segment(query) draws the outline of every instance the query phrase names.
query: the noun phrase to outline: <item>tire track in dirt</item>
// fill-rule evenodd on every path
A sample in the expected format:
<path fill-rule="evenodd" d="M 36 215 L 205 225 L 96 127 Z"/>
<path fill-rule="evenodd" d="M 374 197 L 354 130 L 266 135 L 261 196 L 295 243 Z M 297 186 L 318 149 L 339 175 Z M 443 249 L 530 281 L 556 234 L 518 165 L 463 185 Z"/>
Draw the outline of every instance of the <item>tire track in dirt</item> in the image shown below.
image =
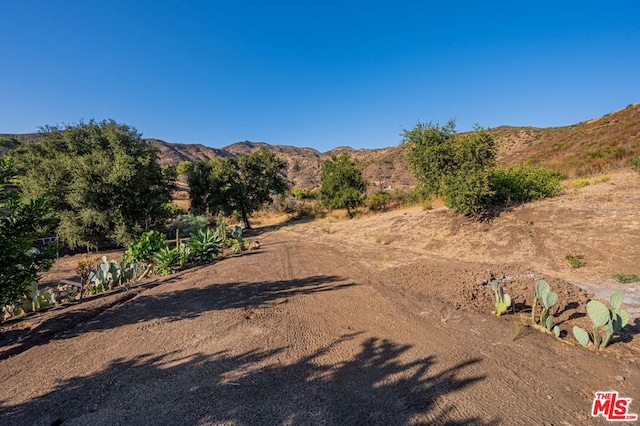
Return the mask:
<path fill-rule="evenodd" d="M 456 403 L 457 411 L 467 413 L 464 407 L 495 407 L 483 413 L 483 418 L 505 415 L 497 401 L 510 401 L 511 424 L 546 423 L 553 419 L 570 424 L 578 419 L 585 421 L 592 420 L 587 416 L 593 390 L 598 386 L 580 379 L 588 374 L 588 368 L 580 367 L 580 374 L 569 374 L 574 367 L 565 365 L 558 370 L 549 359 L 568 356 L 569 351 L 562 344 L 550 351 L 547 348 L 550 343 L 553 347 L 555 343 L 545 340 L 546 336 L 535 336 L 535 340 L 539 340 L 540 347 L 533 350 L 534 357 L 526 357 L 530 362 L 522 362 L 520 351 L 533 349 L 527 345 L 515 345 L 504 341 L 503 337 L 497 339 L 491 338 L 490 322 L 484 317 L 467 313 L 460 313 L 464 318 L 462 323 L 486 323 L 479 327 L 448 330 L 444 335 L 438 332 L 439 326 L 431 327 L 428 331 L 429 339 L 441 343 L 432 349 L 437 353 L 437 357 L 455 362 L 464 362 L 465 358 L 479 354 L 483 356 L 483 362 L 467 368 L 475 374 L 486 374 L 490 386 L 476 385 L 485 389 L 468 392 L 462 402 Z M 409 300 L 383 284 L 379 282 L 376 288 L 389 301 L 388 305 L 413 305 L 413 309 L 406 310 L 415 314 L 421 310 L 413 300 Z M 572 387 L 579 383 L 578 388 L 592 388 L 588 391 L 572 391 Z M 411 322 L 398 313 L 394 321 Z M 546 389 L 538 384 L 546 380 L 553 384 Z M 388 333 L 396 338 L 404 334 L 396 330 Z M 564 384 L 557 382 L 556 371 L 564 380 Z M 341 256 L 349 258 L 349 250 L 345 249 Z M 550 413 L 549 407 L 557 407 L 557 412 Z M 637 380 L 631 389 L 637 392 Z M 370 303 L 380 307 L 386 304 L 382 303 Z M 436 324 L 440 318 L 431 318 Z M 382 332 L 381 327 L 377 327 L 377 332 Z M 576 405 L 576 394 L 580 403 Z M 425 306 L 429 309 L 433 312 L 433 307 Z M 519 361 L 517 365 L 513 365 L 514 361 Z M 364 287 L 360 284 L 359 291 Z"/>
<path fill-rule="evenodd" d="M 485 315 L 456 310 L 434 297 L 427 287 L 401 285 L 394 276 L 380 275 L 372 265 L 404 256 L 391 250 L 376 259 L 374 249 L 363 245 L 352 251 L 349 242 L 338 248 L 331 240 L 295 238 L 295 230 L 261 235 L 262 250 L 232 257 L 149 290 L 103 314 L 99 320 L 82 327 L 68 338 L 30 349 L 0 363 L 0 424 L 33 424 L 63 416 L 68 424 L 146 424 L 151 417 L 164 423 L 207 424 L 510 424 L 591 424 L 588 414 L 593 391 L 610 387 L 631 398 L 639 398 L 637 376 L 627 370 L 624 383 L 592 375 L 614 366 L 617 375 L 627 365 L 606 353 L 585 357 L 581 349 L 569 347 L 537 332 L 512 342 L 508 337 L 508 323 Z M 465 269 L 450 268 L 451 279 L 460 279 Z M 429 266 L 428 256 L 420 260 Z M 421 285 L 442 285 L 440 281 Z"/>

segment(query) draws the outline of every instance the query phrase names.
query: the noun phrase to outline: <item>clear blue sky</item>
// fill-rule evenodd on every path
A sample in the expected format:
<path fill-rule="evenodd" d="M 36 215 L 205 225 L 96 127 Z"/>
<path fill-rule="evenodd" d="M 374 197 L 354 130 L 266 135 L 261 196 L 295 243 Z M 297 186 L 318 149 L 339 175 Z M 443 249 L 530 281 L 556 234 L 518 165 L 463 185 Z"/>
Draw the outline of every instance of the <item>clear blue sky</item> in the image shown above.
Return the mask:
<path fill-rule="evenodd" d="M 322 151 L 343 145 L 370 148 L 398 145 L 402 128 L 412 128 L 418 120 L 443 122 L 456 117 L 459 131 L 469 130 L 475 122 L 488 128 L 503 125 L 555 126 L 573 124 L 640 102 L 640 2 L 634 1 L 393 1 L 112 1 L 0 0 L 0 133 L 24 133 L 37 131 L 38 126 L 109 118 L 136 127 L 146 137 L 220 147 L 242 140 L 313 147 Z"/>

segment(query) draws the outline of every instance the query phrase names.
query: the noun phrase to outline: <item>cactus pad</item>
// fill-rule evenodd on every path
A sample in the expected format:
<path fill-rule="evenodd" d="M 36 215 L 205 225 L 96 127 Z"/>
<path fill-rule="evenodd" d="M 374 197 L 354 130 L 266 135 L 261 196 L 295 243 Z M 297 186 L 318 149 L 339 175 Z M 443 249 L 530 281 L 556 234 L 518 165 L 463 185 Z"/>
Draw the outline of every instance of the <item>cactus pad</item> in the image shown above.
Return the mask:
<path fill-rule="evenodd" d="M 620 309 L 624 299 L 624 295 L 622 293 L 618 292 L 613 292 L 615 293 L 612 293 L 609 300 L 614 309 Z"/>
<path fill-rule="evenodd" d="M 549 291 L 544 294 L 544 295 L 542 299 L 544 304 L 545 308 L 549 309 L 551 307 L 558 301 L 558 294 L 554 292 Z"/>
<path fill-rule="evenodd" d="M 589 317 L 593 323 L 595 327 L 599 327 L 603 326 L 609 322 L 610 318 L 610 312 L 609 308 L 601 302 L 596 300 L 593 300 L 587 303 L 587 313 Z"/>
<path fill-rule="evenodd" d="M 543 298 L 545 294 L 549 292 L 550 291 L 550 287 L 548 283 L 543 280 L 541 280 L 537 282 L 536 287 L 536 297 L 541 298 Z"/>
<path fill-rule="evenodd" d="M 573 328 L 573 334 L 578 343 L 584 347 L 585 347 L 589 344 L 590 338 L 589 334 L 583 329 L 579 327 L 575 326 Z"/>

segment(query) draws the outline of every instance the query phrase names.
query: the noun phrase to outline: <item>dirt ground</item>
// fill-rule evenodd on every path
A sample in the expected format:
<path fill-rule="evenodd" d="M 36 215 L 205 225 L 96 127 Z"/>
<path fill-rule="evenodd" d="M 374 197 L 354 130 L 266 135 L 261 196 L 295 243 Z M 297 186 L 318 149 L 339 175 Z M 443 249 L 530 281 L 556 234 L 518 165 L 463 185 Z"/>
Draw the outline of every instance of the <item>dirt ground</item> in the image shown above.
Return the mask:
<path fill-rule="evenodd" d="M 260 228 L 250 237 L 261 242 L 260 250 L 227 257 L 210 266 L 192 268 L 167 277 L 153 278 L 131 287 L 9 322 L 0 328 L 0 424 L 12 425 L 281 424 L 309 424 L 578 425 L 607 423 L 589 415 L 595 391 L 612 390 L 632 399 L 631 412 L 640 413 L 640 283 L 618 284 L 611 277 L 612 273 L 640 274 L 640 176 L 622 171 L 605 182 L 569 190 L 559 197 L 518 207 L 488 222 L 474 222 L 446 210 L 414 208 L 350 220 L 325 219 Z M 623 290 L 633 321 L 606 350 L 596 351 L 572 345 L 571 326 L 588 326 L 584 304 L 593 297 L 604 299 L 615 289 Z M 560 296 L 554 310 L 565 341 L 527 328 L 534 283 L 543 277 Z M 488 281 L 495 276 L 515 299 L 517 311 L 497 318 L 492 315 L 494 299 Z M 77 259 L 65 258 L 42 280 L 51 281 L 72 277 Z M 574 270 L 565 259 L 567 254 L 582 255 L 586 265 Z"/>

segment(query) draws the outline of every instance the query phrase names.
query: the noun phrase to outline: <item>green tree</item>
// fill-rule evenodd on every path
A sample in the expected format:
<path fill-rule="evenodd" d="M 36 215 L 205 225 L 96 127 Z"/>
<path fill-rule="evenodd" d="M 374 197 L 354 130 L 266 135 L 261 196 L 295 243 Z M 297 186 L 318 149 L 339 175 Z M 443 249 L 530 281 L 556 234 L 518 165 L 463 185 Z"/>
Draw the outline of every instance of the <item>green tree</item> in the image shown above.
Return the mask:
<path fill-rule="evenodd" d="M 421 193 L 427 196 L 441 196 L 445 204 L 465 214 L 475 213 L 489 205 L 492 194 L 490 180 L 492 171 L 495 166 L 496 146 L 494 138 L 485 130 L 478 127 L 472 132 L 458 135 L 455 130 L 455 123 L 452 119 L 444 126 L 418 123 L 413 130 L 403 132 L 403 144 L 408 145 L 407 161 L 418 181 Z"/>
<path fill-rule="evenodd" d="M 112 120 L 97 122 L 92 120 L 87 123 L 58 127 L 46 126 L 42 128 L 37 142 L 23 145 L 15 153 L 23 190 L 28 199 L 43 196 L 50 200 L 58 219 L 57 234 L 71 247 L 82 245 L 97 247 L 101 242 L 110 241 L 125 245 L 137 238 L 142 232 L 150 229 L 162 227 L 166 214 L 164 206 L 171 200 L 175 167 L 162 169 L 158 163 L 157 149 L 146 143 L 135 129 Z"/>
<path fill-rule="evenodd" d="M 262 148 L 249 154 L 242 155 L 238 158 L 217 158 L 207 163 L 203 162 L 193 163 L 188 172 L 188 182 L 190 193 L 191 211 L 195 214 L 201 214 L 208 213 L 214 215 L 221 213 L 227 215 L 237 213 L 241 216 L 246 228 L 250 230 L 249 216 L 267 203 L 271 202 L 274 195 L 284 194 L 289 187 L 284 175 L 286 164 L 271 151 L 266 148 Z"/>
<path fill-rule="evenodd" d="M 178 165 L 176 169 L 177 174 L 180 175 L 187 173 L 188 173 L 193 163 L 190 161 L 184 160 L 186 161 L 181 161 Z"/>
<path fill-rule="evenodd" d="M 349 217 L 353 217 L 353 210 L 364 203 L 366 189 L 367 185 L 362 175 L 362 171 L 359 164 L 347 153 L 343 153 L 338 156 L 333 155 L 328 159 L 324 161 L 321 174 L 321 180 L 320 199 L 325 206 L 331 208 L 346 208 L 348 213 Z"/>
<path fill-rule="evenodd" d="M 11 161 L 8 157 L 2 157 L 0 163 L 0 307 L 17 301 L 19 297 L 23 295 L 30 284 L 38 280 L 40 273 L 50 268 L 55 257 L 57 248 L 55 243 L 49 243 L 43 251 L 34 248 L 36 240 L 39 236 L 46 236 L 53 224 L 53 216 L 50 205 L 41 197 L 35 198 L 26 203 L 22 202 L 17 191 L 10 190 L 8 185 L 13 181 L 16 172 Z"/>
<path fill-rule="evenodd" d="M 198 161 L 191 164 L 187 171 L 187 182 L 189 189 L 190 211 L 195 215 L 202 215 L 209 211 L 209 198 L 213 167 L 213 162 Z"/>

